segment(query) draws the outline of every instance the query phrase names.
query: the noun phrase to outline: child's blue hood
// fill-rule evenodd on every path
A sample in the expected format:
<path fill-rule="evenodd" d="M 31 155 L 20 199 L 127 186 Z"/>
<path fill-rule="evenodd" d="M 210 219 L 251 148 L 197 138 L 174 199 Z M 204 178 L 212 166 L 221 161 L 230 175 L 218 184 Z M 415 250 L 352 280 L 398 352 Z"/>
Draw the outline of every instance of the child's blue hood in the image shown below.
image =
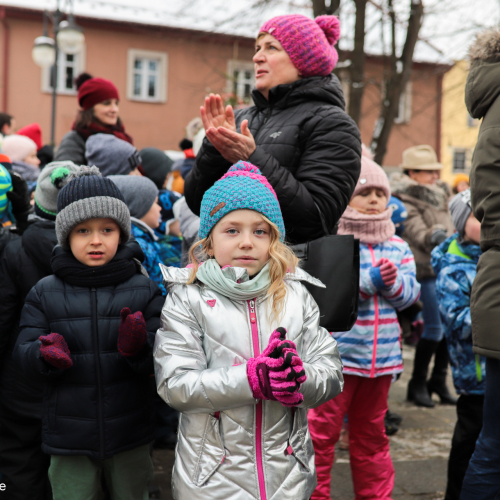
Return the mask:
<path fill-rule="evenodd" d="M 458 239 L 459 235 L 457 232 L 452 235 L 432 250 L 431 257 L 431 264 L 436 275 L 443 269 L 450 265 L 454 265 L 458 263 L 470 263 L 476 266 L 482 252 L 478 244 L 467 242 L 457 243 L 458 250 L 468 258 L 465 257 L 456 253 L 450 253 L 449 250 L 452 243 Z"/>

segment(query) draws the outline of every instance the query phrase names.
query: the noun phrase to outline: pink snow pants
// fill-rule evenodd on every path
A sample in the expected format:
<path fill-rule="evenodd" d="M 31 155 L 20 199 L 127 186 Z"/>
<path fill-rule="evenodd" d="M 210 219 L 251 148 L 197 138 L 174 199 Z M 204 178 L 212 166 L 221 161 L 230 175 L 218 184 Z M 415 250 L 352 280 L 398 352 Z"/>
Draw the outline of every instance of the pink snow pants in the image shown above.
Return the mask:
<path fill-rule="evenodd" d="M 389 451 L 389 441 L 385 432 L 384 419 L 388 406 L 388 394 L 392 376 L 386 375 L 374 378 L 368 378 L 344 374 L 344 391 L 333 399 L 308 412 L 309 427 L 315 450 L 315 460 L 318 485 L 312 496 L 312 500 L 330 500 L 331 471 L 334 461 L 334 447 L 339 438 L 344 416 L 348 413 L 350 462 L 356 500 L 390 500 L 394 484 L 394 470 Z"/>

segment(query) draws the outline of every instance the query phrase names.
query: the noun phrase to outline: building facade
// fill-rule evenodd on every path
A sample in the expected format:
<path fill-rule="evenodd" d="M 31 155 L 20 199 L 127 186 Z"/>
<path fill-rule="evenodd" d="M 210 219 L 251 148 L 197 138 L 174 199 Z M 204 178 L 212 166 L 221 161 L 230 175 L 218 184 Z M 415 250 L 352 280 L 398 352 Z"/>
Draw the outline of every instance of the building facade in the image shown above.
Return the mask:
<path fill-rule="evenodd" d="M 464 61 L 457 61 L 453 68 L 444 76 L 443 85 L 442 114 L 442 162 L 444 166 L 441 177 L 452 185 L 456 174 L 462 173 L 469 174 L 472 156 L 478 137 L 480 121 L 472 118 L 467 111 L 465 104 L 465 88 L 468 71 L 468 63 Z"/>
<path fill-rule="evenodd" d="M 199 109 L 208 93 L 222 93 L 227 103 L 239 105 L 248 104 L 254 83 L 253 62 L 254 38 L 127 22 L 78 17 L 76 22 L 84 28 L 85 46 L 82 53 L 72 56 L 61 53 L 59 58 L 58 91 L 56 114 L 56 145 L 71 127 L 78 110 L 74 77 L 83 71 L 112 80 L 120 91 L 120 117 L 138 149 L 148 146 L 174 150 L 184 135 L 184 128 L 191 119 L 199 115 Z M 0 96 L 1 110 L 14 115 L 18 128 L 37 121 L 44 132 L 44 143 L 49 142 L 53 80 L 50 69 L 41 69 L 33 62 L 31 54 L 34 39 L 42 33 L 43 12 L 31 9 L 0 6 Z M 442 78 L 448 66 L 430 63 L 414 63 L 411 80 L 401 100 L 399 115 L 392 132 L 383 166 L 396 167 L 400 164 L 403 150 L 416 144 L 431 144 L 440 156 Z M 363 141 L 369 146 L 382 101 L 388 61 L 385 57 L 367 56 L 365 86 L 360 129 Z M 347 71 L 341 69 L 337 72 L 342 79 L 348 101 Z"/>

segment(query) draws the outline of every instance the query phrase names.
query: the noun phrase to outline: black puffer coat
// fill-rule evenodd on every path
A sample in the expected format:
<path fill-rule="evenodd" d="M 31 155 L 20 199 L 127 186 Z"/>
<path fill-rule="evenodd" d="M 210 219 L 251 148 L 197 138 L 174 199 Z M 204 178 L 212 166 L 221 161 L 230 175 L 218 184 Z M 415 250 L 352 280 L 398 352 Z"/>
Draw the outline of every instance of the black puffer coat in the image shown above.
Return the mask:
<path fill-rule="evenodd" d="M 33 286 L 41 279 L 53 273 L 50 264 L 52 251 L 57 242 L 55 230 L 55 222 L 49 220 L 37 219 L 26 229 L 22 236 L 7 245 L 0 260 L 0 316 L 2 323 L 0 330 L 0 405 L 8 404 L 9 409 L 30 417 L 41 417 L 40 413 L 43 390 L 43 381 L 38 377 L 28 377 L 18 364 L 12 360 L 12 354 L 18 335 L 22 308 L 26 297 Z"/>
<path fill-rule="evenodd" d="M 42 417 L 42 451 L 52 455 L 85 455 L 95 459 L 107 459 L 118 453 L 134 448 L 152 441 L 154 434 L 154 399 L 155 391 L 152 349 L 156 332 L 160 325 L 160 315 L 164 300 L 157 285 L 139 272 L 131 278 L 117 285 L 89 288 L 71 285 L 54 275 L 42 279 L 28 294 L 21 316 L 20 332 L 13 357 L 27 372 L 45 377 Z M 133 312 L 142 311 L 147 324 L 148 342 L 141 354 L 134 358 L 125 358 L 117 350 L 118 329 L 121 321 L 120 310 L 128 306 Z M 65 370 L 55 369 L 41 358 L 39 336 L 57 332 L 64 337 L 70 350 L 73 366 Z M 129 257 L 132 249 L 133 256 L 142 261 L 143 254 L 137 242 L 133 241 L 119 248 L 117 258 Z M 60 246 L 54 252 L 63 252 Z"/>
<path fill-rule="evenodd" d="M 317 205 L 324 215 L 329 229 L 333 228 L 344 211 L 350 199 L 360 173 L 361 143 L 358 127 L 344 111 L 345 103 L 340 83 L 336 76 L 310 77 L 285 85 L 278 85 L 270 90 L 267 101 L 259 91 L 254 90 L 252 94 L 255 106 L 235 112 L 238 132 L 243 119 L 249 119 L 249 127 L 258 147 L 248 160 L 259 167 L 277 193 L 284 220 L 288 243 L 301 243 L 320 237 L 323 233 Z M 223 176 L 231 165 L 206 138 L 197 156 L 195 165 L 186 180 L 184 193 L 189 207 L 198 216 L 204 192 Z"/>

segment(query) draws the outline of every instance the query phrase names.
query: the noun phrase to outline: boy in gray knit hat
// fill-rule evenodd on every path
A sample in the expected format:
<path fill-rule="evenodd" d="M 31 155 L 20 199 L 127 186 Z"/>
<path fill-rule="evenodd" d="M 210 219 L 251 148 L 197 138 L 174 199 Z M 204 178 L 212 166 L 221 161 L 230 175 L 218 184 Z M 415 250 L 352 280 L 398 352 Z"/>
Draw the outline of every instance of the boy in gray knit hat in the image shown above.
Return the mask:
<path fill-rule="evenodd" d="M 49 476 L 54 500 L 95 498 L 100 485 L 99 474 L 104 473 L 112 498 L 148 499 L 147 485 L 154 473 L 148 445 L 154 439 L 154 386 L 152 352 L 156 332 L 159 327 L 163 298 L 157 285 L 141 272 L 142 251 L 136 241 L 130 241 L 130 215 L 121 193 L 114 183 L 101 175 L 96 167 L 81 167 L 68 178 L 57 199 L 56 231 L 59 244 L 54 250 L 51 263 L 54 274 L 39 281 L 27 296 L 13 358 L 27 374 L 38 375 L 45 382 L 42 410 L 42 451 L 50 456 Z"/>
<path fill-rule="evenodd" d="M 107 177 L 119 188 L 130 211 L 133 235 L 143 250 L 145 257 L 143 264 L 151 279 L 157 283 L 165 296 L 166 292 L 159 264 L 170 265 L 171 250 L 170 245 L 161 242 L 154 230 L 160 225 L 161 208 L 158 202 L 158 196 L 159 190 L 152 180 L 146 177 L 128 176 L 121 175 Z"/>

